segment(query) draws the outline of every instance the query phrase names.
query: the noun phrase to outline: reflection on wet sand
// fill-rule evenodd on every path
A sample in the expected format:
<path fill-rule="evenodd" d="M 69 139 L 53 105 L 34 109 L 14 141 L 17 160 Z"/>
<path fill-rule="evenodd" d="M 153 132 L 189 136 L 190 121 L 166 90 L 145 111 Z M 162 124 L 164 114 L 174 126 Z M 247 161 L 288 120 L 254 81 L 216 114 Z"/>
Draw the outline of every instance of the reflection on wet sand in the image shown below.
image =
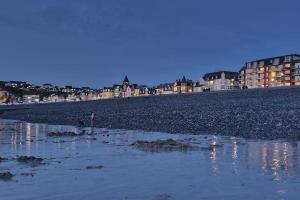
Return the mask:
<path fill-rule="evenodd" d="M 105 161 L 124 159 L 121 163 L 133 162 L 144 157 L 150 156 L 149 160 L 142 160 L 143 168 L 154 175 L 162 168 L 165 167 L 164 162 L 171 162 L 179 158 L 187 162 L 191 162 L 192 167 L 185 171 L 180 170 L 180 173 L 187 174 L 191 171 L 196 176 L 200 179 L 207 176 L 209 181 L 224 179 L 228 185 L 235 183 L 230 183 L 234 177 L 244 177 L 239 185 L 232 185 L 235 187 L 241 187 L 241 182 L 245 181 L 248 173 L 256 176 L 267 184 L 271 181 L 279 184 L 284 181 L 290 183 L 298 179 L 300 174 L 299 163 L 300 150 L 297 141 L 279 141 L 249 140 L 231 137 L 221 137 L 214 135 L 188 135 L 157 133 L 147 133 L 139 131 L 117 130 L 111 130 L 95 128 L 79 128 L 71 126 L 55 126 L 43 124 L 35 124 L 16 121 L 0 120 L 0 148 L 1 156 L 14 157 L 18 155 L 37 156 L 42 152 L 45 159 L 51 154 L 51 156 L 61 155 L 61 157 L 72 157 L 78 159 L 77 163 L 85 163 L 90 154 L 109 152 L 117 152 L 121 149 L 120 156 L 116 153 L 111 157 L 107 157 L 103 154 L 88 159 L 98 165 Z M 130 144 L 140 141 L 167 141 L 172 138 L 174 140 L 168 145 L 175 145 L 177 141 L 198 147 L 200 149 L 196 151 L 181 151 L 175 148 L 170 151 L 141 151 Z M 73 137 L 50 137 L 46 134 L 57 131 L 60 132 L 73 132 L 78 134 L 85 130 L 86 134 Z M 278 185 L 276 192 L 281 197 L 287 194 L 285 188 Z M 176 168 L 187 169 L 178 165 L 186 165 L 189 163 L 181 162 L 172 166 L 177 174 Z M 136 174 L 134 169 L 132 173 L 132 177 Z M 70 168 L 75 169 L 73 162 Z M 147 163 L 148 161 L 153 159 L 153 163 Z M 148 166 L 153 165 L 153 171 Z M 203 182 L 197 182 L 198 185 Z M 134 165 L 135 168 L 140 166 Z M 79 157 L 82 152 L 84 154 Z"/>
<path fill-rule="evenodd" d="M 273 175 L 273 179 L 277 181 L 281 180 L 283 176 L 290 176 L 296 173 L 298 167 L 298 163 L 297 165 L 299 155 L 299 151 L 298 147 L 288 142 L 283 141 L 279 142 L 277 141 L 267 142 L 263 142 L 258 143 L 252 142 L 248 143 L 248 162 L 249 166 L 252 166 L 261 169 L 263 173 L 270 173 Z"/>
<path fill-rule="evenodd" d="M 224 162 L 224 159 L 230 158 L 231 166 L 235 174 L 238 173 L 239 164 L 245 159 L 249 167 L 255 168 L 260 170 L 264 173 L 272 173 L 274 180 L 281 180 L 282 176 L 290 176 L 296 173 L 299 151 L 297 142 L 277 141 L 252 141 L 246 142 L 236 138 L 227 138 L 224 140 L 220 137 L 214 135 L 205 139 L 199 137 L 200 142 L 205 142 L 213 147 L 209 153 L 209 157 L 211 164 L 211 168 L 214 175 L 218 175 L 220 169 L 219 162 Z M 22 145 L 26 145 L 26 154 L 30 154 L 33 147 L 37 152 L 39 149 L 39 143 L 43 140 L 42 138 L 46 139 L 45 133 L 52 131 L 71 131 L 79 134 L 84 129 L 71 126 L 54 126 L 43 124 L 35 124 L 0 120 L 0 138 L 3 143 L 9 136 L 12 150 L 22 149 Z M 104 129 L 99 129 L 92 127 L 87 129 L 87 132 L 93 135 L 98 133 L 102 141 L 109 144 L 117 146 L 127 145 L 138 140 L 140 136 L 133 131 L 114 130 L 109 131 Z M 71 149 L 75 150 L 76 148 L 77 140 L 72 140 L 71 145 Z M 217 145 L 221 142 L 225 142 L 226 145 L 222 148 L 218 148 Z M 86 142 L 90 146 L 91 140 L 87 139 Z M 239 154 L 244 154 L 243 156 L 239 156 Z M 181 137 L 185 137 L 182 134 Z M 57 144 L 60 145 L 59 141 Z"/>
<path fill-rule="evenodd" d="M 218 167 L 217 154 L 217 148 L 213 147 L 210 154 L 211 164 L 212 169 L 214 177 L 215 176 L 217 176 L 219 171 Z M 211 140 L 210 144 L 215 146 L 217 143 L 217 137 L 215 136 L 213 136 Z"/>

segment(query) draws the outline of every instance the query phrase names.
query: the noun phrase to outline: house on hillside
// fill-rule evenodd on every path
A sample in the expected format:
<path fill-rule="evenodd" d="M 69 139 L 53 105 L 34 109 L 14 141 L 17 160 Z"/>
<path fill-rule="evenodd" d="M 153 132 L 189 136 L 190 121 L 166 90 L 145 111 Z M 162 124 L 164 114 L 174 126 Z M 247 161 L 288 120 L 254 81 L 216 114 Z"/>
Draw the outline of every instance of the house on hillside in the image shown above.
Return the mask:
<path fill-rule="evenodd" d="M 23 99 L 22 97 L 23 103 L 31 104 L 32 103 L 39 103 L 40 101 L 40 96 L 38 95 L 23 95 Z"/>
<path fill-rule="evenodd" d="M 26 88 L 28 84 L 26 82 L 18 81 L 8 81 L 10 82 L 6 82 L 5 85 L 6 87 L 21 88 Z"/>
<path fill-rule="evenodd" d="M 8 99 L 9 99 L 9 93 L 7 91 L 3 90 L 0 88 L 0 104 L 7 103 Z"/>
<path fill-rule="evenodd" d="M 63 102 L 67 101 L 66 100 L 65 96 L 62 95 L 52 94 L 51 95 L 43 98 L 43 102 L 48 103 Z"/>
<path fill-rule="evenodd" d="M 66 87 L 62 88 L 62 92 L 67 93 L 72 93 L 76 92 L 76 89 L 71 86 L 64 86 Z"/>

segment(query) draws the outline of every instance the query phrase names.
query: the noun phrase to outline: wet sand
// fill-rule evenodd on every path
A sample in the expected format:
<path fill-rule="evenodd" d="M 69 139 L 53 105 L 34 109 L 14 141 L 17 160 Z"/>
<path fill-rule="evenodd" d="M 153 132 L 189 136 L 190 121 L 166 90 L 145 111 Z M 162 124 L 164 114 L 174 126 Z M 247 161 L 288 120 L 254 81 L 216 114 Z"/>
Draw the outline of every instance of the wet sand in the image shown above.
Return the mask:
<path fill-rule="evenodd" d="M 10 172 L 13 176 L 11 180 L 0 180 L 0 199 L 10 200 L 19 199 L 39 199 L 43 200 L 62 199 L 84 199 L 153 200 L 171 200 L 226 199 L 230 200 L 241 199 L 275 199 L 294 200 L 299 199 L 300 175 L 300 154 L 299 141 L 276 140 L 272 141 L 210 135 L 169 134 L 165 133 L 136 131 L 85 128 L 85 134 L 76 136 L 66 136 L 48 135 L 49 132 L 72 132 L 79 133 L 83 130 L 72 126 L 59 126 L 43 124 L 34 124 L 17 121 L 0 120 L 0 158 L 0 172 Z M 44 159 L 37 165 L 17 161 L 20 156 L 31 156 Z M 167 148 L 171 146 L 176 146 L 187 143 L 189 148 Z"/>
<path fill-rule="evenodd" d="M 287 88 L 267 89 L 202 93 L 196 94 L 143 97 L 124 99 L 103 100 L 90 102 L 66 103 L 31 105 L 5 107 L 13 110 L 0 114 L 0 118 L 13 119 L 21 120 L 36 123 L 43 123 L 63 125 L 76 125 L 79 119 L 84 121 L 86 126 L 90 126 L 89 117 L 92 111 L 96 113 L 96 117 L 95 126 L 102 128 L 108 128 L 152 131 L 174 133 L 187 133 L 200 134 L 215 133 L 219 135 L 225 135 L 249 138 L 271 139 L 286 138 L 293 140 L 300 140 L 300 87 L 291 87 Z"/>

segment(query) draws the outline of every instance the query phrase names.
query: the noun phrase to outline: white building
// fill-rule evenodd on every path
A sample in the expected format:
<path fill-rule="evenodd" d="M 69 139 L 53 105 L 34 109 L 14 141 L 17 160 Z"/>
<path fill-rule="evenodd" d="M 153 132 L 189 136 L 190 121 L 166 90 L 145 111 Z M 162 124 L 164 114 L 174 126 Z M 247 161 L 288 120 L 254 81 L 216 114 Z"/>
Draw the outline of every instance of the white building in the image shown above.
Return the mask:
<path fill-rule="evenodd" d="M 43 101 L 47 103 L 63 102 L 67 101 L 66 100 L 64 96 L 60 95 L 57 95 L 53 94 L 47 97 L 44 97 Z"/>
<path fill-rule="evenodd" d="M 97 93 L 95 92 L 84 92 L 80 94 L 80 99 L 83 101 L 91 101 L 99 99 L 99 97 Z"/>
<path fill-rule="evenodd" d="M 117 84 L 113 85 L 113 92 L 114 94 L 113 93 L 114 98 L 118 98 L 122 97 L 122 85 L 118 85 Z"/>
<path fill-rule="evenodd" d="M 23 103 L 39 103 L 40 101 L 40 96 L 38 95 L 23 95 Z"/>
<path fill-rule="evenodd" d="M 162 95 L 173 94 L 173 83 L 164 83 L 166 84 L 162 84 L 158 85 L 156 89 L 155 88 L 156 92 L 156 95 Z"/>
<path fill-rule="evenodd" d="M 206 86 L 205 84 L 201 84 L 200 82 L 196 82 L 195 84 L 194 82 L 193 88 L 193 92 L 196 93 L 203 92 Z"/>
<path fill-rule="evenodd" d="M 73 102 L 80 101 L 80 96 L 73 94 L 69 94 L 66 99 L 67 102 Z"/>
<path fill-rule="evenodd" d="M 211 91 L 228 90 L 230 90 L 239 88 L 239 83 L 238 79 L 239 75 L 237 72 L 221 71 L 219 72 L 209 73 L 204 75 L 203 78 L 206 83 L 206 87 Z"/>

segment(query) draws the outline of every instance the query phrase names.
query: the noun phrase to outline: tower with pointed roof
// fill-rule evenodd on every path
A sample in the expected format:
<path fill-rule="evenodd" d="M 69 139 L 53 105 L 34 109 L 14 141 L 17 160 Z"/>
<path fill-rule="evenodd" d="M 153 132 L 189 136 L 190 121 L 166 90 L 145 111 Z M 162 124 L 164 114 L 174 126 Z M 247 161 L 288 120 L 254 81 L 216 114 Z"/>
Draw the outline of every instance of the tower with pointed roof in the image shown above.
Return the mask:
<path fill-rule="evenodd" d="M 127 75 L 126 75 L 123 81 L 123 89 L 126 90 L 130 83 L 128 78 Z"/>
<path fill-rule="evenodd" d="M 131 91 L 129 90 L 131 90 L 130 87 L 130 83 L 128 78 L 127 75 L 126 75 L 123 81 L 123 86 L 122 84 L 123 92 L 123 97 L 127 97 L 130 96 Z"/>
<path fill-rule="evenodd" d="M 128 75 L 126 75 L 123 82 L 123 85 L 127 84 L 128 86 L 129 84 L 129 80 L 127 76 Z"/>

